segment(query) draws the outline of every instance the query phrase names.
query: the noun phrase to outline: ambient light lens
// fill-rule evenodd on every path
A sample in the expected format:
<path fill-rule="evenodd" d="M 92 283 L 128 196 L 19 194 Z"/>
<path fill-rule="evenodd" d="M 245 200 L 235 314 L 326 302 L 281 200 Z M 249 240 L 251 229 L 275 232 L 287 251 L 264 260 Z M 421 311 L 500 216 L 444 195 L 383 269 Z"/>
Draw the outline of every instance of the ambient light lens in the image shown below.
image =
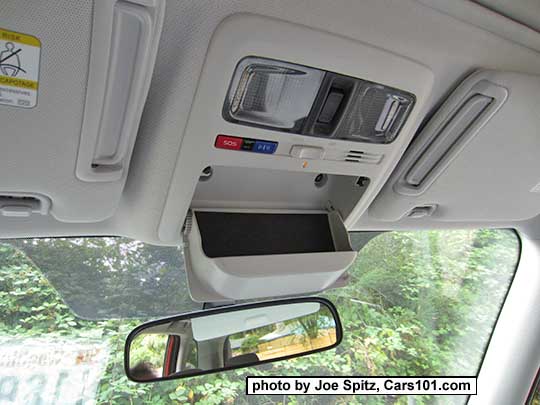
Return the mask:
<path fill-rule="evenodd" d="M 399 93 L 394 89 L 364 81 L 359 81 L 358 87 L 345 112 L 342 120 L 335 130 L 335 138 L 369 142 L 374 143 L 389 143 L 393 141 L 399 132 L 413 105 L 414 98 L 408 95 Z"/>
<path fill-rule="evenodd" d="M 324 77 L 324 72 L 319 70 L 277 61 L 252 57 L 248 57 L 242 60 L 237 67 L 231 86 L 224 111 L 225 117 L 233 120 L 288 130 L 299 130 L 304 119 L 308 116 Z"/>

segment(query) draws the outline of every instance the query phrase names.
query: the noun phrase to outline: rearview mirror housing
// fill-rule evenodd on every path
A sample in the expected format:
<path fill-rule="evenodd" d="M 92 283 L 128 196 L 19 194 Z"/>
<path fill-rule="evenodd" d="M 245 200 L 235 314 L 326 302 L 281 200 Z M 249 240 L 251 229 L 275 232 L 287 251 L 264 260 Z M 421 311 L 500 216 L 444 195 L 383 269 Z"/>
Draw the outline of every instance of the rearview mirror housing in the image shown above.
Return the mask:
<path fill-rule="evenodd" d="M 183 378 L 262 364 L 306 355 L 334 348 L 342 341 L 342 326 L 336 309 L 330 301 L 317 297 L 277 300 L 221 307 L 184 314 L 144 323 L 133 330 L 126 339 L 124 365 L 127 378 L 137 382 L 151 382 Z"/>

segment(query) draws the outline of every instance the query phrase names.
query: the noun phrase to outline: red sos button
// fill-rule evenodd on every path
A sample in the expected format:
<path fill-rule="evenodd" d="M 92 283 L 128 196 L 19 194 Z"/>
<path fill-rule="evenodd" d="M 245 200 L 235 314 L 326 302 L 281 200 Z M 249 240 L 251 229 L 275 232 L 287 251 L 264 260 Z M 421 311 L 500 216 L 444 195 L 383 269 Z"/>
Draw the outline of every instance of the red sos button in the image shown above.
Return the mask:
<path fill-rule="evenodd" d="M 215 142 L 215 147 L 224 149 L 239 150 L 240 150 L 242 146 L 243 140 L 242 138 L 228 136 L 222 135 L 218 135 Z"/>

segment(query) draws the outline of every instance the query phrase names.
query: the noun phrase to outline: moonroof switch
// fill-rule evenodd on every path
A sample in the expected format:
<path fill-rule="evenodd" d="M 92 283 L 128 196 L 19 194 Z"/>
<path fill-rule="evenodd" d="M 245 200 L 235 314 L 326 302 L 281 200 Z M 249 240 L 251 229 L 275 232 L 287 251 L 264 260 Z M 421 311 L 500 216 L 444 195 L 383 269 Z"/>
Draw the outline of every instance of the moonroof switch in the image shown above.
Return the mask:
<path fill-rule="evenodd" d="M 327 124 L 331 123 L 335 116 L 342 102 L 344 97 L 344 92 L 337 90 L 332 90 L 328 95 L 326 99 L 325 103 L 317 120 L 318 122 L 322 123 Z"/>

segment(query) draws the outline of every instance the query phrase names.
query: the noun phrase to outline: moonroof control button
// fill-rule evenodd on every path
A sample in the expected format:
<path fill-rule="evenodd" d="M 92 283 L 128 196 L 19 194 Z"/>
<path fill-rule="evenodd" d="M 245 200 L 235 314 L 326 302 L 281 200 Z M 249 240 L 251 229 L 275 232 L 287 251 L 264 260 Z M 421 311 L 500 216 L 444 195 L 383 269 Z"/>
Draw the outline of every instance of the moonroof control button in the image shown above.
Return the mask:
<path fill-rule="evenodd" d="M 324 149 L 319 147 L 308 146 L 300 145 L 294 145 L 291 149 L 290 153 L 293 157 L 305 159 L 321 159 L 324 154 Z"/>
<path fill-rule="evenodd" d="M 333 120 L 339 108 L 344 97 L 343 91 L 337 90 L 332 90 L 328 95 L 324 105 L 318 117 L 317 121 L 321 123 L 328 124 Z"/>

